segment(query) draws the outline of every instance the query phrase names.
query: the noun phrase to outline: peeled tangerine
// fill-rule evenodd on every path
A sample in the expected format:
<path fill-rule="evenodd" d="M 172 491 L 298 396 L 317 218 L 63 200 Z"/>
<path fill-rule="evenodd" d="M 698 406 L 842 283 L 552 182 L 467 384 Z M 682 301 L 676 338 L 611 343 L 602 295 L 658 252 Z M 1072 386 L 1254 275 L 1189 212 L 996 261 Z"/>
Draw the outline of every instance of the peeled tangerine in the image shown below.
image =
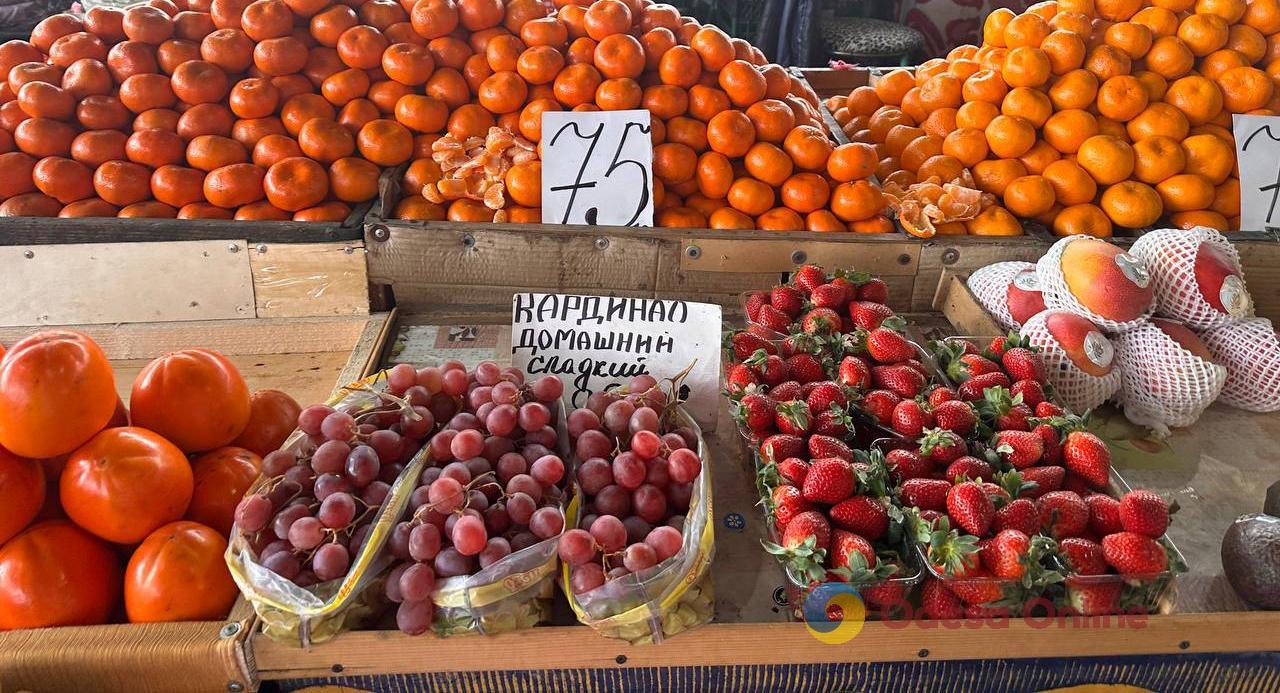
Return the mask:
<path fill-rule="evenodd" d="M 1108 242 L 1085 236 L 1070 236 L 1057 241 L 1036 265 L 1046 305 L 1050 309 L 1071 311 L 1086 317 L 1108 332 L 1119 332 L 1137 327 L 1151 314 L 1154 298 L 1154 289 L 1145 263 L 1137 257 Z"/>
<path fill-rule="evenodd" d="M 1150 322 L 1115 336 L 1116 358 L 1122 378 L 1119 400 L 1126 416 L 1131 422 L 1149 427 L 1159 435 L 1167 435 L 1169 428 L 1190 426 L 1218 396 L 1227 378 L 1227 369 L 1217 364 L 1204 342 L 1182 323 L 1162 318 L 1152 318 Z"/>
<path fill-rule="evenodd" d="M 1246 287 L 1237 251 L 1222 233 L 1205 227 L 1198 227 L 1190 230 L 1166 229 L 1147 232 L 1132 245 L 1131 253 L 1146 262 L 1156 299 L 1156 313 L 1183 321 L 1190 328 L 1204 330 L 1253 316 L 1254 307 Z"/>
<path fill-rule="evenodd" d="M 1115 364 L 1115 351 L 1112 342 L 1089 320 L 1070 312 L 1054 310 L 1046 310 L 1030 318 L 1022 327 L 1021 335 L 1040 350 L 1049 382 L 1053 387 L 1057 398 L 1073 412 L 1082 413 L 1102 404 L 1120 389 L 1121 375 Z"/>
<path fill-rule="evenodd" d="M 1222 403 L 1249 411 L 1268 412 L 1280 410 L 1280 338 L 1269 320 L 1262 318 L 1250 318 L 1241 321 L 1224 325 L 1202 333 L 1201 337 L 1215 361 L 1227 368 L 1227 377 L 1219 398 Z"/>
<path fill-rule="evenodd" d="M 1017 330 L 1032 316 L 1046 309 L 1035 265 L 1029 262 L 1009 261 L 995 263 L 975 270 L 968 279 L 967 285 L 981 305 L 1005 329 Z"/>

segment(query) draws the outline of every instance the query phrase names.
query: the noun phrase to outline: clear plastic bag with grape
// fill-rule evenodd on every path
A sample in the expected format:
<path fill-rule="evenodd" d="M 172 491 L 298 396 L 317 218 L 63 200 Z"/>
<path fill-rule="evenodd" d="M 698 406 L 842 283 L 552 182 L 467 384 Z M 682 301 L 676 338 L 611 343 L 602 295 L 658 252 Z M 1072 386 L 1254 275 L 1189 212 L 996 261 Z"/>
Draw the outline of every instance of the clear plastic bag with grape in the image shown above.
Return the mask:
<path fill-rule="evenodd" d="M 324 641 L 375 616 L 379 605 L 371 603 L 364 591 L 389 562 L 382 549 L 395 522 L 402 515 L 425 458 L 423 442 L 436 426 L 428 410 L 388 392 L 389 369 L 339 389 L 325 404 L 306 408 L 299 422 L 304 426 L 290 435 L 281 448 L 264 458 L 263 473 L 241 502 L 225 556 L 231 575 L 262 621 L 264 633 L 277 641 L 305 646 Z M 365 450 L 335 450 L 332 438 L 318 445 L 321 422 L 328 428 L 327 414 L 350 426 L 353 437 L 359 422 L 374 417 L 403 417 L 403 434 L 375 436 Z M 382 444 L 391 438 L 398 447 L 390 459 L 369 458 L 369 451 L 383 450 Z M 316 473 L 329 464 L 337 465 L 336 473 Z M 305 534 L 316 534 L 315 543 Z M 296 546 L 308 546 L 302 554 Z"/>
<path fill-rule="evenodd" d="M 713 577 L 709 569 L 715 552 L 712 522 L 711 459 L 697 424 L 675 401 L 679 385 L 672 381 L 671 396 L 645 401 L 633 379 L 628 396 L 603 406 L 603 416 L 584 408 L 570 414 L 567 425 L 575 446 L 575 474 L 582 489 L 566 516 L 569 529 L 561 539 L 561 586 L 579 620 L 603 635 L 637 644 L 655 643 L 714 618 Z M 639 376 L 650 381 L 646 391 L 660 391 L 650 376 Z"/>

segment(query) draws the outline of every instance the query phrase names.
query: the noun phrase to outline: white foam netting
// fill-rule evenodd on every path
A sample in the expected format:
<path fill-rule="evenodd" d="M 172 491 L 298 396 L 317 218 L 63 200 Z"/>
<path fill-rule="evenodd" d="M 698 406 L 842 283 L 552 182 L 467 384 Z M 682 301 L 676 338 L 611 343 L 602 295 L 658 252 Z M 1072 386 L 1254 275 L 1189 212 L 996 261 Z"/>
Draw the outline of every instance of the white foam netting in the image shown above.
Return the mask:
<path fill-rule="evenodd" d="M 1185 349 L 1153 323 L 1148 323 L 1113 337 L 1116 350 L 1116 368 L 1122 376 L 1118 399 L 1127 418 L 1134 423 L 1148 427 L 1161 436 L 1167 435 L 1170 427 L 1183 427 L 1194 423 L 1200 415 L 1219 395 L 1227 378 L 1227 371 L 1223 366 L 1203 360 Z"/>
<path fill-rule="evenodd" d="M 1112 370 L 1105 376 L 1094 376 L 1080 369 L 1071 359 L 1045 325 L 1045 319 L 1052 311 L 1046 310 L 1030 318 L 1021 330 L 1021 335 L 1038 348 L 1046 370 L 1047 377 L 1054 390 L 1054 399 L 1076 414 L 1081 414 L 1102 404 L 1119 390 L 1122 376 L 1114 363 L 1114 345 L 1099 332 L 1100 341 L 1094 343 L 1101 353 L 1100 360 L 1112 362 Z"/>
<path fill-rule="evenodd" d="M 1217 231 L 1204 227 L 1197 227 L 1190 230 L 1166 229 L 1150 231 L 1138 239 L 1131 248 L 1131 253 L 1143 260 L 1148 268 L 1156 298 L 1156 313 L 1178 320 L 1197 330 L 1208 329 L 1254 315 L 1254 307 L 1242 279 L 1233 277 L 1224 282 L 1221 292 L 1222 302 L 1227 311 L 1221 311 L 1205 300 L 1198 287 L 1195 269 L 1196 259 L 1202 244 L 1209 244 L 1223 253 L 1231 266 L 1239 274 L 1241 269 L 1237 251 L 1227 238 Z"/>
<path fill-rule="evenodd" d="M 1237 408 L 1260 412 L 1280 411 L 1280 341 L 1271 322 L 1264 318 L 1251 318 L 1203 332 L 1201 337 L 1217 362 L 1226 367 L 1228 374 L 1218 401 Z"/>
<path fill-rule="evenodd" d="M 1035 265 L 1028 262 L 1012 261 L 994 263 L 973 271 L 967 281 L 968 287 L 985 310 L 1005 329 L 1017 329 L 1020 325 L 1011 315 L 1008 308 L 1008 287 L 1016 275 L 1025 270 L 1035 270 Z"/>
<path fill-rule="evenodd" d="M 1069 244 L 1075 242 L 1099 242 L 1090 236 L 1077 235 L 1063 238 L 1057 241 L 1037 262 L 1037 273 L 1042 293 L 1047 309 L 1068 311 L 1087 318 L 1104 331 L 1111 333 L 1118 333 L 1142 325 L 1150 315 L 1153 306 L 1147 306 L 1139 317 L 1133 320 L 1120 322 L 1109 319 L 1097 314 L 1079 302 L 1071 292 L 1061 270 L 1060 261 L 1063 250 Z M 1147 274 L 1145 266 L 1138 258 L 1128 255 L 1134 261 L 1129 265 L 1135 273 L 1140 276 Z"/>

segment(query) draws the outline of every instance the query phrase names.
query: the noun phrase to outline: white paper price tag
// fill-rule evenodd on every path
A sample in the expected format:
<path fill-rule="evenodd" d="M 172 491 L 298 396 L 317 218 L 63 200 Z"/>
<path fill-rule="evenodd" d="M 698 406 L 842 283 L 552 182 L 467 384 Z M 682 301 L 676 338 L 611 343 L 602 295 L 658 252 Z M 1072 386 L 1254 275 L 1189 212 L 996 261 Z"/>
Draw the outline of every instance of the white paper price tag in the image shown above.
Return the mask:
<path fill-rule="evenodd" d="M 652 149 L 650 115 L 648 110 L 584 112 L 560 111 L 542 113 L 542 223 L 653 227 Z"/>
<path fill-rule="evenodd" d="M 687 410 L 705 431 L 715 430 L 719 403 L 721 309 L 718 305 L 669 300 L 534 293 L 518 293 L 513 296 L 512 331 L 512 365 L 524 370 L 530 380 L 544 374 L 557 374 L 565 383 L 563 400 L 567 409 L 584 406 L 591 393 L 625 384 L 635 375 L 649 374 L 660 380 L 674 376 L 693 365 L 683 382 Z"/>
<path fill-rule="evenodd" d="M 1248 231 L 1263 231 L 1280 226 L 1280 116 L 1233 115 L 1233 129 L 1236 145 L 1236 155 L 1240 176 L 1240 204 L 1241 214 L 1240 229 Z"/>

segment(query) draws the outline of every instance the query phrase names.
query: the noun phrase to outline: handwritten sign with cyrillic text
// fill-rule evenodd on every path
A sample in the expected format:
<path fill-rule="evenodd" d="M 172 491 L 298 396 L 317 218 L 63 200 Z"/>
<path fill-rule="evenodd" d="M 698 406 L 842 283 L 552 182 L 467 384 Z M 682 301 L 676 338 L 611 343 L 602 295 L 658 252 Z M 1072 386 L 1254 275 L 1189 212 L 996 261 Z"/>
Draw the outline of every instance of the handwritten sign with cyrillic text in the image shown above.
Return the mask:
<path fill-rule="evenodd" d="M 530 379 L 545 374 L 559 375 L 565 384 L 563 399 L 567 409 L 583 407 L 591 393 L 628 383 L 632 377 L 647 373 L 660 380 L 672 377 L 693 365 L 682 384 L 687 388 L 686 409 L 706 432 L 714 429 L 718 413 L 720 354 L 721 309 L 717 305 L 670 300 L 554 294 L 518 293 L 513 296 L 512 333 L 512 364 L 524 370 Z"/>

